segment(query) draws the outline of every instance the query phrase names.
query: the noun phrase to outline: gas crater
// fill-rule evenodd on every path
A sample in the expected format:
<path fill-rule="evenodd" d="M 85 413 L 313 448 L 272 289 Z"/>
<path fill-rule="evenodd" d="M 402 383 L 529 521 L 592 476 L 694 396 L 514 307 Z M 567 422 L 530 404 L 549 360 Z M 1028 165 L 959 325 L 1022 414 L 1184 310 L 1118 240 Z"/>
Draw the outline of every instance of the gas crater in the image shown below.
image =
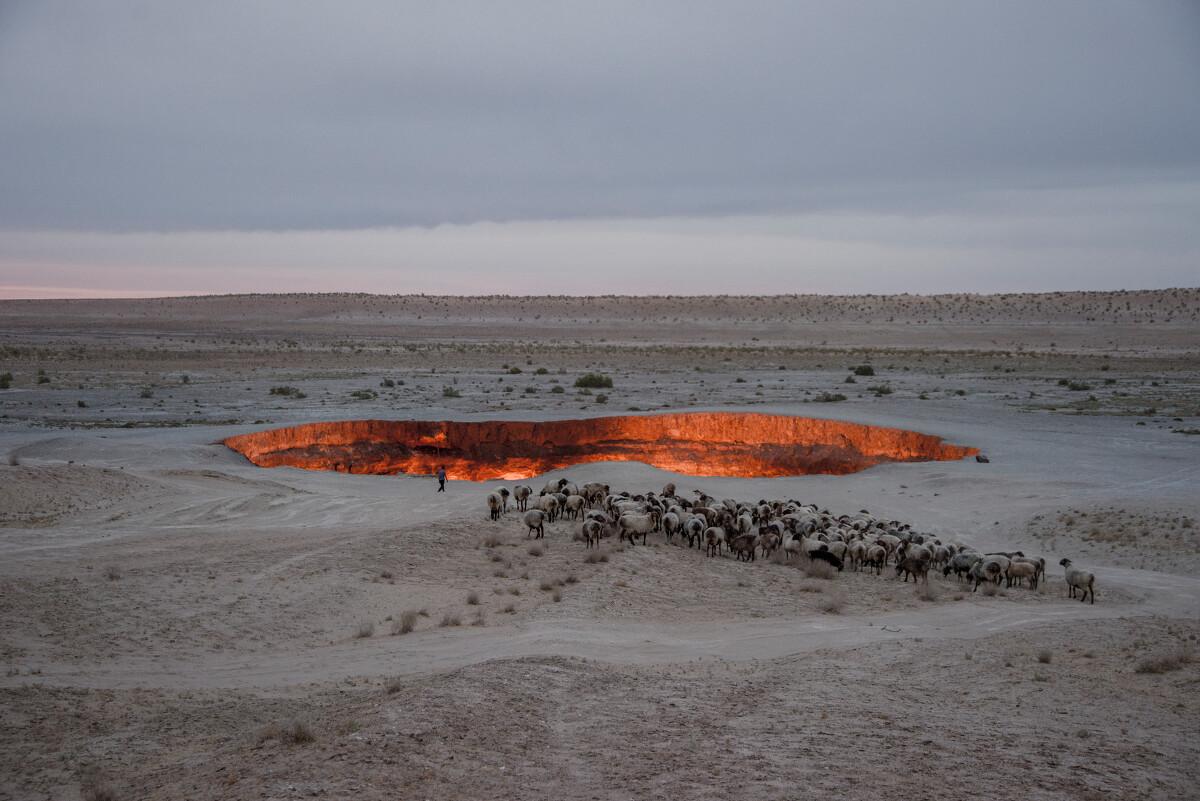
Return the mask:
<path fill-rule="evenodd" d="M 667 471 L 696 476 L 735 477 L 774 477 L 816 474 L 851 474 L 882 463 L 956 460 L 979 453 L 975 448 L 946 443 L 939 437 L 913 431 L 825 419 L 738 412 L 701 412 L 541 421 L 482 421 L 358 420 L 311 423 L 229 437 L 223 443 L 260 467 L 284 466 L 359 474 L 431 474 L 444 464 L 451 480 L 517 480 L 580 464 L 607 461 L 639 461 Z"/>

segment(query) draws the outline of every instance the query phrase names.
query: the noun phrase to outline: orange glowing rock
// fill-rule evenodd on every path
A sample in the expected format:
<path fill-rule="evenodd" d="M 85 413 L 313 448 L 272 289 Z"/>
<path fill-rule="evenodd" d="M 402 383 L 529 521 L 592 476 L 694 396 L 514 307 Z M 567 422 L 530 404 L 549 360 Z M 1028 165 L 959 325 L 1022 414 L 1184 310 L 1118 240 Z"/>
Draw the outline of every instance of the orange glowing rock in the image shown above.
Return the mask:
<path fill-rule="evenodd" d="M 812 474 L 850 474 L 884 462 L 955 460 L 976 454 L 978 449 L 945 443 L 938 437 L 911 431 L 830 420 L 754 413 L 703 412 L 543 421 L 483 421 L 479 422 L 367 420 L 315 423 L 239 435 L 226 439 L 223 443 L 261 467 L 283 466 L 366 474 L 432 474 L 443 464 L 451 480 L 519 480 L 577 464 L 605 461 L 640 461 L 668 471 L 697 476 L 770 477 Z"/>

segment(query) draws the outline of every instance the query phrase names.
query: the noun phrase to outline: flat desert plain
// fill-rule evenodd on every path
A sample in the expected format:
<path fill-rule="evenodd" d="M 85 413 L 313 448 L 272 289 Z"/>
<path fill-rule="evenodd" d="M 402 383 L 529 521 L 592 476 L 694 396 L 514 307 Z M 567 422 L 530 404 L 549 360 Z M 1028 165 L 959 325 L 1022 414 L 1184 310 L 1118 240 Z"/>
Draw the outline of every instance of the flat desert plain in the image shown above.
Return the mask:
<path fill-rule="evenodd" d="M 294 295 L 0 303 L 0 482 L 0 799 L 881 799 L 1186 799 L 1200 796 L 1200 289 L 1022 295 L 707 297 L 480 297 Z M 1045 557 L 1048 577 L 1040 586 L 972 586 L 933 570 L 926 587 L 901 580 L 894 569 L 823 571 L 802 560 L 713 558 L 656 532 L 634 547 L 610 535 L 589 551 L 574 520 L 558 519 L 534 542 L 515 511 L 490 521 L 485 495 L 514 481 L 451 481 L 443 495 L 432 478 L 257 467 L 220 443 L 225 437 L 301 423 L 348 420 L 549 420 L 691 411 L 767 412 L 903 428 L 979 449 L 989 459 L 892 463 L 849 474 L 720 479 L 668 472 L 636 461 L 583 464 L 528 479 L 535 493 L 550 479 L 603 483 L 638 495 L 674 482 L 681 497 L 811 502 L 834 515 L 868 513 L 953 544 Z M 1068 599 L 1061 558 L 1095 574 L 1095 604 Z M 578 390 L 574 381 L 588 371 L 612 377 L 612 389 Z"/>

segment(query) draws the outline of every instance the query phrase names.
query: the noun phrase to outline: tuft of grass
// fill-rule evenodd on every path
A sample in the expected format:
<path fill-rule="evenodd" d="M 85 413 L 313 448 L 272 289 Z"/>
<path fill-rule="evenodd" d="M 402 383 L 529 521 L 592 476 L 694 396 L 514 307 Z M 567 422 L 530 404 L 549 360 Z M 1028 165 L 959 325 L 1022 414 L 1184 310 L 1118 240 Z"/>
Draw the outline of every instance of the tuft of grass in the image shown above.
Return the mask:
<path fill-rule="evenodd" d="M 527 549 L 527 553 L 532 556 L 536 557 L 540 557 L 544 554 L 544 550 L 541 546 L 537 544 L 533 544 Z"/>
<path fill-rule="evenodd" d="M 826 562 L 815 560 L 802 559 L 801 562 L 804 573 L 810 578 L 814 578 L 826 580 L 832 580 L 836 575 L 837 571 L 833 566 Z"/>
<path fill-rule="evenodd" d="M 411 633 L 415 628 L 418 617 L 417 612 L 409 610 L 402 613 L 397 620 L 393 621 L 392 632 L 393 635 L 401 635 Z"/>
<path fill-rule="evenodd" d="M 574 387 L 591 389 L 604 388 L 613 388 L 613 382 L 610 376 L 602 374 L 589 372 L 577 378 L 574 383 Z"/>
<path fill-rule="evenodd" d="M 983 584 L 980 590 L 982 594 L 988 597 L 993 597 L 997 595 L 999 591 L 998 586 L 988 581 L 987 583 Z"/>
<path fill-rule="evenodd" d="M 1135 673 L 1142 674 L 1160 674 L 1178 670 L 1193 661 L 1192 655 L 1188 652 L 1180 650 L 1170 654 L 1148 657 L 1140 661 L 1135 667 Z"/>
<path fill-rule="evenodd" d="M 440 627 L 454 627 L 461 626 L 461 618 L 457 615 L 452 615 L 448 613 L 444 615 L 439 624 Z"/>
<path fill-rule="evenodd" d="M 472 591 L 468 595 L 466 599 L 466 603 L 473 606 L 478 605 L 480 601 L 479 596 L 477 592 Z"/>
<path fill-rule="evenodd" d="M 394 677 L 387 680 L 384 687 L 386 694 L 395 694 L 399 692 L 403 689 L 403 680 L 399 677 Z"/>
<path fill-rule="evenodd" d="M 369 620 L 364 620 L 357 625 L 354 636 L 357 639 L 369 638 L 375 633 L 375 624 Z"/>
<path fill-rule="evenodd" d="M 312 743 L 316 738 L 306 723 L 298 720 L 294 720 L 283 724 L 273 723 L 262 728 L 258 733 L 257 740 L 260 744 L 269 740 L 276 740 L 287 745 L 300 745 Z"/>
<path fill-rule="evenodd" d="M 577 583 L 578 579 L 573 573 L 563 578 L 562 581 L 565 584 L 569 585 Z"/>
<path fill-rule="evenodd" d="M 853 368 L 854 374 L 858 376 L 875 376 L 875 371 L 871 365 L 860 365 Z"/>
<path fill-rule="evenodd" d="M 562 593 L 560 589 L 555 589 L 551 597 L 554 602 L 560 602 L 562 599 Z"/>
<path fill-rule="evenodd" d="M 516 610 L 515 605 L 510 603 L 501 609 L 502 613 L 510 614 L 514 614 Z"/>
<path fill-rule="evenodd" d="M 502 540 L 498 535 L 490 534 L 481 541 L 482 546 L 488 548 L 495 548 L 502 544 Z"/>
<path fill-rule="evenodd" d="M 110 565 L 103 570 L 103 577 L 110 581 L 116 581 L 122 579 L 122 574 L 119 568 Z"/>
<path fill-rule="evenodd" d="M 99 782 L 91 782 L 81 789 L 81 796 L 84 801 L 118 801 L 118 796 L 115 789 L 110 784 Z"/>
<path fill-rule="evenodd" d="M 837 614 L 841 613 L 845 605 L 845 600 L 839 593 L 830 593 L 823 598 L 818 604 L 818 609 L 822 612 L 830 614 Z"/>
<path fill-rule="evenodd" d="M 543 580 L 539 586 L 539 590 L 546 592 L 553 591 L 557 586 L 552 582 L 548 580 Z"/>
<path fill-rule="evenodd" d="M 935 602 L 939 600 L 940 596 L 936 586 L 930 582 L 927 581 L 922 583 L 918 583 L 916 590 L 916 597 L 920 600 L 930 602 Z"/>
<path fill-rule="evenodd" d="M 1037 653 L 1037 661 L 1042 664 L 1049 664 L 1052 660 L 1052 655 L 1051 651 L 1047 649 L 1043 649 Z"/>
<path fill-rule="evenodd" d="M 607 553 L 594 551 L 585 556 L 584 563 L 589 564 L 604 563 L 608 562 L 609 558 Z"/>

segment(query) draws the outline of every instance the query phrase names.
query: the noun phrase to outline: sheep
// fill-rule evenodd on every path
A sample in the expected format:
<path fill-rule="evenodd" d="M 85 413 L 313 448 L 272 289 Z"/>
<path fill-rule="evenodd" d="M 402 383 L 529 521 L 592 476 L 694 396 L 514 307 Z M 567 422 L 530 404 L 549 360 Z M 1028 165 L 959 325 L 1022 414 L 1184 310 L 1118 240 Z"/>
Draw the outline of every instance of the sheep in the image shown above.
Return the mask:
<path fill-rule="evenodd" d="M 654 515 L 646 514 L 625 513 L 621 515 L 618 520 L 619 535 L 622 540 L 627 537 L 631 545 L 635 544 L 634 537 L 641 535 L 644 546 L 649 532 L 654 530 L 656 521 Z"/>
<path fill-rule="evenodd" d="M 1081 602 L 1085 601 L 1090 594 L 1092 605 L 1095 601 L 1094 584 L 1095 577 L 1093 573 L 1073 568 L 1071 559 L 1063 558 L 1059 564 L 1065 568 L 1065 580 L 1068 586 L 1069 593 L 1068 598 L 1075 598 L 1078 590 L 1083 592 L 1079 598 Z"/>
<path fill-rule="evenodd" d="M 581 493 L 585 498 L 589 507 L 601 500 L 610 492 L 610 487 L 606 484 L 592 482 L 583 485 L 581 488 Z"/>
<path fill-rule="evenodd" d="M 581 529 L 585 542 L 585 546 L 589 549 L 594 546 L 598 546 L 603 533 L 604 526 L 601 522 L 594 520 L 586 520 L 583 524 Z"/>
<path fill-rule="evenodd" d="M 857 540 L 849 545 L 848 552 L 848 560 L 854 570 L 860 571 L 866 559 L 868 547 L 864 541 Z"/>
<path fill-rule="evenodd" d="M 684 522 L 682 527 L 684 536 L 688 537 L 689 547 L 698 547 L 705 530 L 705 524 L 703 518 L 698 516 L 692 516 Z"/>
<path fill-rule="evenodd" d="M 704 533 L 704 538 L 706 546 L 706 555 L 710 557 L 717 556 L 721 551 L 721 547 L 725 544 L 726 540 L 725 530 L 720 527 L 713 526 L 706 529 Z"/>
<path fill-rule="evenodd" d="M 549 522 L 554 522 L 560 507 L 559 501 L 556 495 L 552 494 L 541 495 L 538 499 L 538 508 L 545 513 Z"/>
<path fill-rule="evenodd" d="M 759 538 L 755 535 L 744 534 L 736 537 L 729 543 L 730 550 L 735 553 L 738 561 L 754 561 Z"/>
<path fill-rule="evenodd" d="M 532 533 L 536 531 L 538 539 L 544 538 L 545 534 L 544 529 L 544 523 L 547 515 L 541 510 L 534 509 L 526 512 L 523 517 L 523 523 L 528 527 L 527 537 Z"/>
<path fill-rule="evenodd" d="M 1038 568 L 1036 563 L 1028 560 L 1018 559 L 1014 559 L 1010 564 L 1005 574 L 1006 582 L 1006 586 L 1011 587 L 1016 583 L 1023 582 L 1024 579 L 1029 579 L 1031 589 L 1036 589 L 1037 583 Z"/>
<path fill-rule="evenodd" d="M 564 505 L 566 515 L 571 519 L 576 519 L 581 515 L 586 501 L 582 495 L 569 495 Z"/>
<path fill-rule="evenodd" d="M 665 514 L 662 519 L 662 527 L 668 543 L 670 543 L 675 533 L 681 529 L 681 522 L 678 514 L 672 511 Z"/>
<path fill-rule="evenodd" d="M 544 487 L 539 494 L 544 496 L 545 495 L 559 492 L 569 481 L 565 478 L 560 478 L 560 479 L 549 481 Z"/>
<path fill-rule="evenodd" d="M 840 573 L 843 569 L 843 563 L 841 559 L 825 550 L 816 550 L 808 554 L 810 560 L 815 561 L 820 561 L 825 562 L 836 568 Z"/>
<path fill-rule="evenodd" d="M 898 578 L 903 573 L 906 584 L 910 575 L 913 577 L 914 583 L 928 583 L 928 571 L 930 563 L 928 559 L 924 559 L 917 556 L 906 556 L 896 565 L 896 574 Z"/>
<path fill-rule="evenodd" d="M 487 495 L 486 500 L 490 515 L 490 519 L 493 521 L 499 520 L 502 515 L 505 506 L 503 496 L 498 492 L 492 492 Z"/>
<path fill-rule="evenodd" d="M 661 495 L 666 498 L 673 498 L 676 493 L 676 485 L 673 483 L 667 483 L 663 488 Z"/>
<path fill-rule="evenodd" d="M 955 573 L 956 577 L 960 582 L 965 578 L 969 578 L 970 571 L 975 562 L 980 559 L 979 555 L 968 551 L 955 554 L 943 568 L 943 575 L 948 577 L 951 572 Z"/>
<path fill-rule="evenodd" d="M 528 498 L 532 495 L 532 490 L 529 486 L 523 485 L 516 485 L 513 490 L 513 496 L 516 504 L 519 511 L 527 511 Z"/>
<path fill-rule="evenodd" d="M 972 592 L 977 591 L 979 586 L 985 582 L 999 583 L 1006 569 L 1006 565 L 994 558 L 977 557 L 972 566 L 968 575 L 974 582 Z"/>
<path fill-rule="evenodd" d="M 881 574 L 882 568 L 887 564 L 887 550 L 885 546 L 881 544 L 875 544 L 868 546 L 864 563 L 870 568 L 875 568 L 877 576 Z"/>

